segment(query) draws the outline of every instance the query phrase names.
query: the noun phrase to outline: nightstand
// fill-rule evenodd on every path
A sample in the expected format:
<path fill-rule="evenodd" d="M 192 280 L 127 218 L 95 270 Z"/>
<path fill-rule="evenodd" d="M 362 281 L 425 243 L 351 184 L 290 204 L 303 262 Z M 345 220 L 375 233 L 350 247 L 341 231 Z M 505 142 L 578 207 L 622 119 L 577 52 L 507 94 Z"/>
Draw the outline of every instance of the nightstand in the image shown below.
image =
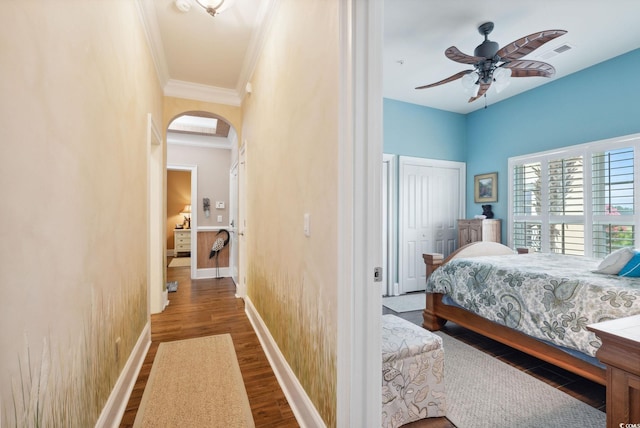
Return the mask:
<path fill-rule="evenodd" d="M 479 241 L 501 242 L 501 220 L 497 219 L 460 219 L 458 222 L 458 248 L 462 247 L 468 244 Z"/>
<path fill-rule="evenodd" d="M 191 229 L 174 229 L 174 256 L 176 256 L 180 253 L 190 253 L 191 249 Z"/>
<path fill-rule="evenodd" d="M 602 345 L 596 353 L 596 357 L 607 366 L 606 393 L 606 404 L 607 428 L 623 426 L 640 426 L 640 314 L 629 317 L 605 321 L 587 326 L 587 329 L 595 333 L 602 341 Z"/>

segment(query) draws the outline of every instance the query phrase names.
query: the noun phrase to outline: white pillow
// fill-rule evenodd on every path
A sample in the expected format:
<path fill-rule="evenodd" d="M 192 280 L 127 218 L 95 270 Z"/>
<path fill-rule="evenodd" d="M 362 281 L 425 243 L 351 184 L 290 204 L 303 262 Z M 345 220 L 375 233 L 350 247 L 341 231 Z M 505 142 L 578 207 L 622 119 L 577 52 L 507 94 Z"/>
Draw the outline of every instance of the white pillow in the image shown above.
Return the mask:
<path fill-rule="evenodd" d="M 617 250 L 611 253 L 603 259 L 599 265 L 597 270 L 592 272 L 597 273 L 617 275 L 622 268 L 631 260 L 635 253 L 634 249 L 630 247 L 626 247 Z"/>

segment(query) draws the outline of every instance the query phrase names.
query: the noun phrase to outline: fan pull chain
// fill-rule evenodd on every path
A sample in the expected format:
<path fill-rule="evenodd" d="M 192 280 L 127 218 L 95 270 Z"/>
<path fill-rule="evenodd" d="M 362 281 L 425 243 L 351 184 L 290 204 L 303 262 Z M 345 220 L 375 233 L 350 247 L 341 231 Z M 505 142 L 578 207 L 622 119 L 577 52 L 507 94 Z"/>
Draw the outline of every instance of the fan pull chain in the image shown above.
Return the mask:
<path fill-rule="evenodd" d="M 484 109 L 487 109 L 487 106 L 486 93 L 484 95 L 484 100 L 485 104 Z"/>

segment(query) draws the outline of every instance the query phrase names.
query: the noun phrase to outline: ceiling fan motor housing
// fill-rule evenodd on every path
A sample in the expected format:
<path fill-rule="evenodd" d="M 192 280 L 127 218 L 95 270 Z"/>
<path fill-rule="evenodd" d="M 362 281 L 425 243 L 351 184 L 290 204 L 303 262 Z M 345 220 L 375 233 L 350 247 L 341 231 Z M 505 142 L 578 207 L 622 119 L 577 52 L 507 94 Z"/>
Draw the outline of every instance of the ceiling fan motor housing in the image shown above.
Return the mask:
<path fill-rule="evenodd" d="M 474 56 L 483 57 L 488 59 L 492 59 L 495 56 L 499 49 L 499 43 L 488 40 L 486 40 L 476 47 L 474 51 Z"/>
<path fill-rule="evenodd" d="M 484 36 L 484 41 L 474 49 L 474 56 L 485 57 L 483 58 L 491 59 L 495 56 L 499 49 L 499 43 L 488 40 L 488 36 L 494 28 L 493 22 L 488 22 L 481 24 L 478 28 L 478 32 Z"/>

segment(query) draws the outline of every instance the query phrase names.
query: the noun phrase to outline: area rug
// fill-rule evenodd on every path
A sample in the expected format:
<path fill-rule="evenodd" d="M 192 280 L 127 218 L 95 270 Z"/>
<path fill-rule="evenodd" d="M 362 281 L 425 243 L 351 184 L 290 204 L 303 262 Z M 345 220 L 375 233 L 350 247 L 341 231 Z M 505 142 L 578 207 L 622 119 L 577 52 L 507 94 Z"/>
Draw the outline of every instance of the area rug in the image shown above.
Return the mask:
<path fill-rule="evenodd" d="M 532 427 L 601 428 L 606 426 L 606 414 L 511 366 L 441 332 L 437 332 L 443 339 L 443 347 L 445 354 L 445 384 L 447 395 L 447 418 L 458 428 L 490 427 L 495 428 Z"/>
<path fill-rule="evenodd" d="M 255 426 L 231 336 L 228 334 L 160 343 L 148 380 L 133 427 L 255 427 Z"/>
<path fill-rule="evenodd" d="M 388 297 L 383 297 L 382 300 L 383 305 L 397 313 L 407 312 L 420 310 L 424 310 L 425 306 L 425 292 L 417 292 L 398 296 Z"/>
<path fill-rule="evenodd" d="M 168 266 L 169 267 L 179 267 L 190 266 L 191 262 L 191 261 L 190 257 L 176 257 L 171 260 Z"/>

